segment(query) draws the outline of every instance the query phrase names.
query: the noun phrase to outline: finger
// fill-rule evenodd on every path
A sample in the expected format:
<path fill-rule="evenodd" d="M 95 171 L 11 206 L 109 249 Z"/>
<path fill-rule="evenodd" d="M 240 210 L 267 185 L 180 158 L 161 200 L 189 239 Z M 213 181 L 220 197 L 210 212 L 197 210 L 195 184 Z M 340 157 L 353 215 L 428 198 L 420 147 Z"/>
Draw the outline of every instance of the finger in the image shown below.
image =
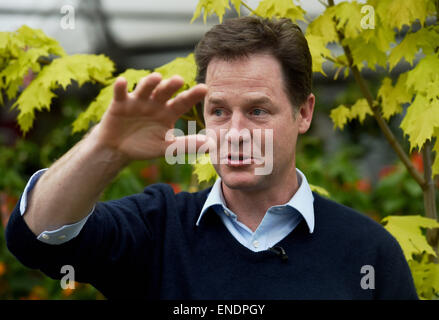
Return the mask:
<path fill-rule="evenodd" d="M 170 99 L 175 92 L 183 86 L 184 82 L 184 80 L 179 76 L 174 76 L 169 79 L 162 81 L 155 89 L 152 94 L 151 98 L 160 103 L 164 103 L 169 99 Z"/>
<path fill-rule="evenodd" d="M 162 79 L 161 74 L 156 72 L 153 73 L 141 79 L 140 83 L 139 83 L 134 92 L 135 96 L 141 99 L 148 99 L 153 91 L 155 89 Z"/>
<path fill-rule="evenodd" d="M 116 101 L 124 101 L 127 97 L 127 83 L 126 79 L 122 77 L 118 77 L 115 82 L 114 85 L 114 95 L 113 99 Z"/>
<path fill-rule="evenodd" d="M 190 89 L 183 92 L 178 95 L 167 103 L 167 107 L 174 111 L 175 114 L 179 117 L 190 110 L 195 104 L 203 99 L 207 92 L 207 86 L 204 84 L 198 84 Z"/>

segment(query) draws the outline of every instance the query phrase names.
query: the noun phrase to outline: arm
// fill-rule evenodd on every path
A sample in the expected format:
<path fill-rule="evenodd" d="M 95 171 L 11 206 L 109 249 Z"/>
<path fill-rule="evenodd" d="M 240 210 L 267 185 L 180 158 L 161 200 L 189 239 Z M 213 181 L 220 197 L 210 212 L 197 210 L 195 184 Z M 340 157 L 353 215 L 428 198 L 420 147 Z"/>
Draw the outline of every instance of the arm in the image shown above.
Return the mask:
<path fill-rule="evenodd" d="M 126 80 L 118 79 L 115 84 L 113 101 L 103 116 L 100 123 L 73 148 L 50 167 L 48 171 L 40 178 L 29 196 L 27 209 L 24 219 L 30 230 L 36 235 L 46 230 L 52 230 L 81 220 L 90 212 L 103 190 L 120 171 L 133 160 L 143 160 L 156 158 L 164 155 L 167 146 L 174 141 L 165 141 L 166 132 L 174 127 L 176 120 L 196 103 L 204 97 L 206 90 L 205 85 L 198 85 L 172 99 L 169 98 L 183 85 L 183 80 L 179 77 L 175 77 L 162 81 L 160 74 L 154 73 L 142 79 L 134 92 L 128 94 L 126 88 Z M 175 139 L 194 139 L 198 145 L 204 142 L 200 137 L 179 137 Z"/>

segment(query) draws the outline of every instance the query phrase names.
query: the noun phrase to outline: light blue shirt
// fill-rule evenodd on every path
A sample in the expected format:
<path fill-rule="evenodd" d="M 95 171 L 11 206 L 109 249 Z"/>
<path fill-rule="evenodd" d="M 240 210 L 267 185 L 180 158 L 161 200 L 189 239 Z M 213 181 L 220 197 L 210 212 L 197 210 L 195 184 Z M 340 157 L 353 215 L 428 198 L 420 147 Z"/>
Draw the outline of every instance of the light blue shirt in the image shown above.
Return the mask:
<path fill-rule="evenodd" d="M 312 233 L 314 228 L 314 208 L 313 204 L 314 198 L 311 190 L 305 176 L 300 170 L 296 169 L 299 184 L 299 188 L 293 196 L 287 203 L 270 207 L 267 211 L 258 227 L 254 232 L 244 224 L 238 220 L 237 215 L 228 208 L 225 203 L 221 185 L 221 178 L 217 179 L 203 207 L 200 215 L 196 224 L 197 226 L 209 207 L 213 207 L 214 211 L 218 214 L 228 230 L 236 240 L 249 249 L 256 252 L 266 250 L 280 241 L 293 231 L 303 218 L 308 226 L 310 233 Z"/>
<path fill-rule="evenodd" d="M 214 211 L 218 214 L 226 227 L 236 240 L 249 249 L 255 252 L 265 250 L 273 246 L 292 232 L 302 219 L 304 218 L 311 234 L 314 229 L 314 208 L 313 204 L 314 198 L 311 190 L 305 176 L 300 170 L 296 169 L 299 184 L 299 188 L 289 201 L 285 204 L 272 206 L 267 211 L 260 224 L 254 232 L 238 220 L 237 215 L 230 210 L 226 205 L 224 199 L 221 186 L 221 179 L 218 178 L 212 188 L 206 200 L 196 224 L 197 225 L 206 213 L 208 208 L 213 207 Z M 58 229 L 45 231 L 38 235 L 37 239 L 45 243 L 54 245 L 61 244 L 70 240 L 77 236 L 94 210 L 94 207 L 91 212 L 83 219 L 73 224 L 65 225 Z M 26 210 L 28 195 L 40 177 L 47 169 L 43 169 L 38 171 L 31 177 L 24 190 L 20 203 L 20 212 L 23 216 Z"/>

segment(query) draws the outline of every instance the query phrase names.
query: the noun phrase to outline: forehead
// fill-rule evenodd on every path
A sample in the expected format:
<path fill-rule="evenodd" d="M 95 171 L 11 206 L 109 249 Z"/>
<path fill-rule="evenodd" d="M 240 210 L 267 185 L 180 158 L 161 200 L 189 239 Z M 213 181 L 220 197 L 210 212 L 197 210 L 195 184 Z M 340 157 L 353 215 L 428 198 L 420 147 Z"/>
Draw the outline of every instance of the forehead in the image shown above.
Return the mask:
<path fill-rule="evenodd" d="M 269 54 L 255 54 L 250 56 L 231 60 L 224 60 L 219 58 L 215 58 L 211 60 L 208 66 L 206 74 L 206 83 L 208 87 L 208 95 L 221 92 L 233 93 L 256 92 L 261 92 L 271 96 L 283 93 L 283 83 L 281 67 L 276 58 Z"/>

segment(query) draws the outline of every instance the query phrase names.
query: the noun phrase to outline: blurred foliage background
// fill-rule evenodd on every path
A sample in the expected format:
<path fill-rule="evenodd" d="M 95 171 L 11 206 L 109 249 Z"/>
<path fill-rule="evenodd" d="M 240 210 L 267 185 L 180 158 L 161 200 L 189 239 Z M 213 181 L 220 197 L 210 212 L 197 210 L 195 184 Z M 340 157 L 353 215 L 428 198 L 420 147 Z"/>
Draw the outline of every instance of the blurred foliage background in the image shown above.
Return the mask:
<path fill-rule="evenodd" d="M 422 191 L 409 175 L 403 165 L 390 156 L 384 161 L 369 163 L 367 159 L 371 153 L 381 153 L 381 148 L 387 148 L 380 136 L 380 132 L 372 124 L 368 130 L 368 135 L 375 137 L 379 147 L 371 149 L 367 144 L 358 143 L 357 124 L 353 121 L 342 133 L 329 127 L 329 131 L 322 130 L 321 123 L 330 122 L 329 115 L 331 108 L 342 103 L 351 103 L 359 93 L 347 81 L 337 95 L 325 96 L 329 84 L 317 82 L 314 89 L 318 101 L 313 125 L 310 132 L 300 137 L 298 144 L 297 167 L 305 173 L 310 183 L 325 188 L 330 194 L 330 198 L 365 213 L 377 221 L 390 214 L 415 214 L 423 211 Z M 88 85 L 80 89 L 74 87 L 61 94 L 54 102 L 51 113 L 42 113 L 37 123 L 25 138 L 18 136 L 12 144 L 0 143 L 0 209 L 2 220 L 0 231 L 0 299 L 105 299 L 102 295 L 90 285 L 76 283 L 76 289 L 62 290 L 58 281 L 50 279 L 38 271 L 29 269 L 20 264 L 7 250 L 3 236 L 9 215 L 16 204 L 30 176 L 39 169 L 48 167 L 81 139 L 82 134 L 72 134 L 71 124 L 77 116 L 91 101 L 100 88 L 96 85 Z M 168 165 L 162 158 L 152 161 L 139 161 L 130 165 L 110 184 L 103 194 L 101 200 L 115 199 L 142 191 L 145 186 L 153 183 L 162 182 L 171 184 L 175 191 L 195 191 L 209 186 L 214 182 L 198 184 L 191 165 Z M 422 171 L 422 158 L 416 153 L 412 155 L 412 162 Z M 331 145 L 331 139 L 342 141 L 335 146 Z M 183 122 L 177 125 L 183 128 Z"/>
<path fill-rule="evenodd" d="M 417 215 L 424 211 L 423 192 L 390 148 L 378 127 L 369 116 L 362 125 L 356 121 L 348 122 L 343 131 L 335 130 L 329 115 L 331 110 L 340 105 L 352 105 L 362 96 L 352 77 L 333 79 L 331 73 L 328 78 L 316 74 L 314 80 L 314 93 L 317 99 L 313 123 L 309 132 L 299 138 L 296 157 L 297 167 L 305 173 L 309 182 L 328 191 L 331 199 L 360 211 L 378 222 L 388 215 Z M 75 289 L 62 290 L 58 280 L 52 280 L 38 271 L 26 268 L 11 255 L 5 245 L 4 230 L 11 212 L 18 201 L 31 175 L 41 168 L 47 168 L 80 140 L 84 133 L 72 133 L 72 124 L 79 114 L 87 108 L 103 87 L 99 84 L 86 84 L 80 87 L 74 83 L 65 90 L 55 90 L 57 97 L 51 101 L 51 112 L 40 112 L 32 129 L 23 137 L 16 122 L 18 111 L 9 108 L 13 101 L 6 101 L 5 108 L 0 108 L 0 211 L 1 216 L 0 239 L 0 299 L 104 299 L 103 295 L 89 285 L 77 283 Z M 170 184 L 176 192 L 201 190 L 211 185 L 213 181 L 198 183 L 191 165 L 168 165 L 162 158 L 152 161 L 141 161 L 133 163 L 121 172 L 102 194 L 101 201 L 119 198 L 142 191 L 145 186 L 153 183 L 162 182 Z M 109 55 L 120 72 L 129 67 L 137 67 L 120 58 L 129 52 L 124 51 L 111 39 L 106 39 L 108 46 L 95 51 Z M 377 95 L 382 78 L 379 73 L 366 73 L 365 78 L 373 96 Z M 399 125 L 404 114 L 394 116 L 388 124 L 403 142 L 403 133 Z M 417 170 L 423 175 L 423 163 L 421 155 L 415 152 L 410 155 L 411 160 Z M 152 69 L 158 65 L 141 65 L 142 68 Z M 177 127 L 185 129 L 185 122 L 179 121 Z M 409 145 L 403 145 L 405 150 L 409 150 Z M 439 187 L 437 179 L 434 184 Z"/>

